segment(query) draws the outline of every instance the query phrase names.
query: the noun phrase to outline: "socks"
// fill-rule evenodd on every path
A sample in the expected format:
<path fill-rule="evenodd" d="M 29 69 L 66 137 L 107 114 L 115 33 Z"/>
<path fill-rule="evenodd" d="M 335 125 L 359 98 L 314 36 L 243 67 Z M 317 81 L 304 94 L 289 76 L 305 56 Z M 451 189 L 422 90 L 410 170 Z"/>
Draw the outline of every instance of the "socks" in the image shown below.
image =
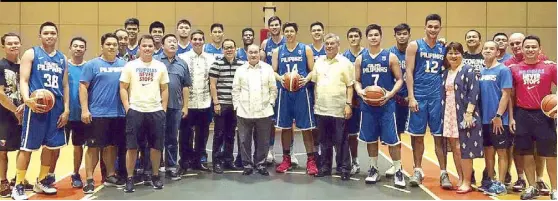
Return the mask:
<path fill-rule="evenodd" d="M 422 169 L 423 168 L 414 168 L 415 171 L 419 171 L 424 178 L 424 173 Z"/>
<path fill-rule="evenodd" d="M 396 170 L 397 172 L 397 170 L 401 170 L 401 160 L 396 160 L 398 161 L 393 161 L 393 164 Z"/>
<path fill-rule="evenodd" d="M 447 174 L 447 171 L 445 170 L 441 170 L 440 176 L 441 175 L 445 174 L 443 173 Z"/>
<path fill-rule="evenodd" d="M 370 157 L 370 167 L 373 167 L 377 169 L 377 165 L 378 157 Z"/>
<path fill-rule="evenodd" d="M 283 155 L 288 155 L 289 157 L 291 153 L 290 150 L 283 150 Z"/>
<path fill-rule="evenodd" d="M 16 170 L 16 185 L 19 184 L 23 184 L 25 179 L 26 171 L 28 170 L 18 170 L 20 169 Z"/>
<path fill-rule="evenodd" d="M 524 177 L 524 173 L 520 174 L 518 176 L 519 179 L 524 180 L 525 180 Z"/>
<path fill-rule="evenodd" d="M 537 182 L 543 182 L 543 177 L 537 177 Z"/>
<path fill-rule="evenodd" d="M 47 176 L 50 168 L 50 166 L 41 166 L 39 175 L 38 180 L 41 181 Z"/>

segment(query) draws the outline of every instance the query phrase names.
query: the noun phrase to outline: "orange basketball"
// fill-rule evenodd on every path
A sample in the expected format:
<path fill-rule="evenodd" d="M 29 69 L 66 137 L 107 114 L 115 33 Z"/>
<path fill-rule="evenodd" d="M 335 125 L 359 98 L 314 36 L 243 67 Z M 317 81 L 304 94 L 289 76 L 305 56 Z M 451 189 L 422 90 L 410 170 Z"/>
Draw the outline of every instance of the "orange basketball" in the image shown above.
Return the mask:
<path fill-rule="evenodd" d="M 36 101 L 39 104 L 45 105 L 46 106 L 44 114 L 50 111 L 53 107 L 55 103 L 55 99 L 54 94 L 50 91 L 46 89 L 39 89 L 34 91 L 33 91 L 30 97 L 31 98 L 37 98 Z"/>
<path fill-rule="evenodd" d="M 296 72 L 288 72 L 284 74 L 284 82 L 283 87 L 292 92 L 298 91 L 300 88 L 298 83 L 301 78 L 301 76 Z"/>
<path fill-rule="evenodd" d="M 556 94 L 550 94 L 546 96 L 545 96 L 542 101 L 541 104 L 541 109 L 545 115 L 546 115 L 551 118 L 556 118 L 557 116 L 557 112 L 555 108 L 557 103 L 557 99 Z"/>
<path fill-rule="evenodd" d="M 374 86 L 369 86 L 364 89 L 365 91 L 365 97 L 369 99 L 379 99 L 385 96 L 386 92 L 382 87 L 377 86 L 373 85 Z M 381 102 L 368 101 L 364 101 L 368 104 L 372 106 L 379 106 L 379 103 Z"/>

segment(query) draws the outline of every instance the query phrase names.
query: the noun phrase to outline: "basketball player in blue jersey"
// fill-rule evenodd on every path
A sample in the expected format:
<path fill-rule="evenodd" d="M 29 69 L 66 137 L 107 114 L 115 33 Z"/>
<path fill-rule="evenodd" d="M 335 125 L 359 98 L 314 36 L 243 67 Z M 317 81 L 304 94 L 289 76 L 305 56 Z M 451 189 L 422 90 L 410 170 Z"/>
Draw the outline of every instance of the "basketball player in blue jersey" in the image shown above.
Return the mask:
<path fill-rule="evenodd" d="M 360 127 L 360 106 L 357 97 L 359 96 L 353 96 L 352 111 L 352 115 L 346 123 L 344 132 L 348 133 L 349 138 L 348 142 L 351 156 L 351 174 L 358 174 L 360 171 L 360 164 L 358 158 L 358 142 L 357 138 L 359 133 Z M 362 33 L 360 29 L 354 27 L 349 29 L 347 33 L 347 37 L 349 44 L 350 48 L 346 50 L 343 54 L 344 56 L 354 63 L 357 57 L 363 52 L 364 48 L 360 44 L 362 37 Z M 337 171 L 340 172 L 340 170 Z"/>
<path fill-rule="evenodd" d="M 394 27 L 394 36 L 396 40 L 396 45 L 392 46 L 389 50 L 391 53 L 395 54 L 397 58 L 403 74 L 403 81 L 405 81 L 405 52 L 407 47 L 409 43 L 411 28 L 406 23 L 402 23 Z M 405 133 L 404 132 L 408 117 L 409 112 L 408 108 L 407 91 L 406 87 L 405 82 L 394 98 L 397 104 L 395 105 L 396 111 L 397 134 Z M 385 172 L 386 176 L 393 176 L 395 173 L 395 167 L 393 166 Z M 401 148 L 401 143 L 395 146 L 399 151 Z"/>
<path fill-rule="evenodd" d="M 261 45 L 260 58 L 263 61 L 271 65 L 272 64 L 271 59 L 273 50 L 278 47 L 284 44 L 286 40 L 281 33 L 281 29 L 282 23 L 281 19 L 277 16 L 273 16 L 267 20 L 268 25 L 269 29 L 270 37 L 264 40 Z M 270 140 L 270 147 L 265 163 L 267 164 L 271 164 L 275 163 L 275 157 L 274 159 L 275 154 L 273 149 L 275 141 L 275 128 L 276 127 L 272 126 Z M 293 155 L 291 162 L 296 165 L 298 163 L 295 157 Z M 277 108 L 274 106 L 274 112 L 277 113 Z M 272 116 L 272 120 L 275 121 L 275 116 Z"/>
<path fill-rule="evenodd" d="M 162 39 L 165 33 L 165 28 L 164 24 L 159 21 L 155 21 L 150 25 L 149 30 L 150 35 L 154 38 L 155 49 L 153 55 L 154 56 L 158 56 L 162 54 L 163 54 L 163 46 Z"/>
<path fill-rule="evenodd" d="M 34 192 L 50 195 L 56 194 L 57 190 L 46 178 L 48 172 L 52 164 L 57 163 L 52 158 L 54 152 L 62 147 L 66 144 L 63 128 L 68 121 L 69 113 L 69 94 L 67 64 L 67 60 L 65 55 L 55 49 L 58 35 L 58 30 L 56 25 L 51 22 L 45 22 L 40 27 L 40 32 L 41 46 L 36 46 L 26 51 L 22 56 L 20 70 L 20 79 L 21 95 L 26 106 L 24 110 L 21 145 L 17 161 L 16 185 L 13 189 L 12 194 L 12 198 L 16 200 L 28 199 L 24 191 L 23 183 L 32 152 L 39 149 L 44 145 L 41 155 L 41 166 L 39 176 L 34 188 Z M 38 104 L 35 98 L 30 98 L 30 94 L 34 91 L 39 89 L 44 89 L 48 90 L 54 94 L 55 102 L 53 108 L 49 111 L 45 113 L 45 105 Z"/>
<path fill-rule="evenodd" d="M 318 21 L 313 23 L 310 26 L 310 30 L 313 41 L 311 45 L 314 57 L 314 61 L 319 57 L 325 55 L 326 55 L 325 49 L 323 44 L 324 28 L 324 24 Z"/>
<path fill-rule="evenodd" d="M 222 44 L 224 33 L 224 26 L 219 23 L 215 23 L 211 25 L 210 30 L 210 34 L 212 38 L 212 42 L 204 45 L 203 50 L 203 51 L 212 55 L 217 59 L 223 57 L 223 53 Z"/>
<path fill-rule="evenodd" d="M 138 44 L 138 34 L 140 30 L 139 27 L 139 20 L 135 18 L 130 18 L 125 21 L 124 25 L 124 29 L 128 32 L 129 36 L 129 43 L 127 48 L 128 52 L 128 54 L 133 55 L 137 55 L 139 47 Z"/>
<path fill-rule="evenodd" d="M 254 31 L 253 29 L 248 27 L 249 28 L 244 28 L 241 33 L 242 35 L 242 40 L 244 45 L 243 47 L 239 47 L 236 52 L 237 52 L 236 57 L 240 60 L 244 61 L 248 61 L 247 54 L 247 52 L 248 46 L 252 45 L 254 40 Z"/>
<path fill-rule="evenodd" d="M 191 29 L 191 24 L 188 20 L 184 19 L 182 19 L 178 21 L 177 25 L 177 29 L 176 31 L 179 38 L 178 41 L 178 48 L 176 54 L 181 54 L 191 50 L 192 49 L 192 45 L 190 43 L 190 37 L 189 37 Z"/>
<path fill-rule="evenodd" d="M 380 141 L 384 144 L 388 145 L 390 154 L 394 160 L 394 164 L 396 171 L 394 179 L 394 185 L 399 188 L 405 188 L 406 184 L 401 169 L 401 152 L 396 146 L 401 143 L 396 129 L 395 108 L 396 103 L 393 98 L 403 85 L 402 74 L 397 57 L 389 51 L 381 48 L 382 33 L 381 26 L 374 24 L 370 24 L 366 29 L 366 35 L 369 45 L 356 59 L 355 64 L 355 89 L 361 98 L 360 106 L 361 110 L 361 116 L 359 140 L 367 143 L 367 148 L 370 159 L 370 166 L 369 173 L 365 180 L 366 184 L 373 184 L 380 180 L 380 175 L 378 169 L 378 154 Z M 369 101 L 379 102 L 379 106 L 373 106 L 363 101 L 368 100 L 365 96 L 365 88 L 369 86 L 378 86 L 387 91 L 383 98 Z"/>
<path fill-rule="evenodd" d="M 444 45 L 438 41 L 438 35 L 441 30 L 441 17 L 437 14 L 429 14 L 425 20 L 425 37 L 411 42 L 409 44 L 406 51 L 406 82 L 408 93 L 409 109 L 410 111 L 406 131 L 410 135 L 413 149 L 414 167 L 414 174 L 410 179 L 410 184 L 415 187 L 419 186 L 424 178 L 424 173 L 422 169 L 422 159 L 424 152 L 424 136 L 426 132 L 427 123 L 434 138 L 435 144 L 435 152 L 437 156 L 441 171 L 440 182 L 441 186 L 452 186 L 446 168 L 446 154 L 443 149 L 444 143 L 442 135 L 442 126 L 441 117 L 442 113 L 441 106 L 442 68 L 445 51 Z"/>
<path fill-rule="evenodd" d="M 275 128 L 282 129 L 283 162 L 276 168 L 276 172 L 283 173 L 292 168 L 290 148 L 293 136 L 292 127 L 294 121 L 299 129 L 302 130 L 304 143 L 308 155 L 307 166 L 307 174 L 314 175 L 318 173 L 315 158 L 314 142 L 312 134 L 312 129 L 316 128 L 313 106 L 311 102 L 312 95 L 309 92 L 306 85 L 308 75 L 311 71 L 314 64 L 313 55 L 312 51 L 310 47 L 296 40 L 296 36 L 298 29 L 298 24 L 287 22 L 282 27 L 284 35 L 287 39 L 286 43 L 273 50 L 272 61 L 272 65 L 276 74 L 276 80 L 280 81 L 279 95 L 276 106 L 277 108 Z M 295 92 L 291 92 L 283 87 L 284 74 L 288 72 L 297 72 L 302 78 L 299 83 L 300 89 Z"/>

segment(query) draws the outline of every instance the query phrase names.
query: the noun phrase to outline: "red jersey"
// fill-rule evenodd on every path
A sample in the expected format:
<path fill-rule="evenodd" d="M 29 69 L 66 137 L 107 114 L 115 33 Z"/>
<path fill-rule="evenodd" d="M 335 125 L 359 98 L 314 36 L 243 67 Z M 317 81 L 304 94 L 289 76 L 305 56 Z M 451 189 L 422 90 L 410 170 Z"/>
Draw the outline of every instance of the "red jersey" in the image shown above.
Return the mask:
<path fill-rule="evenodd" d="M 556 84 L 557 80 L 557 73 L 556 64 L 546 64 L 542 61 L 535 64 L 526 64 L 523 62 L 510 66 L 512 74 L 515 93 L 515 100 L 516 106 L 526 109 L 540 109 L 542 100 L 545 96 L 551 93 L 551 89 L 552 83 Z"/>
<path fill-rule="evenodd" d="M 504 62 L 504 65 L 508 66 L 508 67 L 512 65 L 513 64 L 518 64 L 524 61 L 525 57 L 518 58 L 514 55 L 513 57 Z M 544 61 L 549 60 L 547 56 L 542 53 L 540 54 L 539 54 L 538 58 L 540 61 Z"/>

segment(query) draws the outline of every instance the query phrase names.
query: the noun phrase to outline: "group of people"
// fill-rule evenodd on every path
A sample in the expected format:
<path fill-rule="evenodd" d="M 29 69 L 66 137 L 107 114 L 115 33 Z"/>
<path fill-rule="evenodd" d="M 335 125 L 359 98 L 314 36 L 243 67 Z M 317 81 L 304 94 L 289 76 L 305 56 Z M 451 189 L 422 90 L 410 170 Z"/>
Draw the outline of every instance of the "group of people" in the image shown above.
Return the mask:
<path fill-rule="evenodd" d="M 44 22 L 39 29 L 41 44 L 25 51 L 20 59 L 21 40 L 18 34 L 6 33 L 1 40 L 6 56 L 0 63 L 0 182 L 0 196 L 27 200 L 25 189 L 50 195 L 56 194 L 54 171 L 61 147 L 67 144 L 70 136 L 74 149 L 74 171 L 71 177 L 73 187 L 82 188 L 86 195 L 95 191 L 94 170 L 100 160 L 104 186 L 123 187 L 125 192 L 135 192 L 135 185 L 144 184 L 160 190 L 164 185 L 159 173 L 162 168 L 166 177 L 177 181 L 191 169 L 221 173 L 225 170 L 243 170 L 243 176 L 255 172 L 268 176 L 267 164 L 274 164 L 275 129 L 281 129 L 282 161 L 274 168 L 279 174 L 288 171 L 299 162 L 293 154 L 294 128 L 301 129 L 307 156 L 306 172 L 319 178 L 333 174 L 333 153 L 335 148 L 335 171 L 343 181 L 360 172 L 357 148 L 359 140 L 366 143 L 370 164 L 365 182 L 370 185 L 378 182 L 382 175 L 378 167 L 379 144 L 388 145 L 393 164 L 384 174 L 393 177 L 395 187 L 405 188 L 407 183 L 402 172 L 400 134 L 407 132 L 411 137 L 415 170 L 409 180 L 410 186 L 420 186 L 425 175 L 421 167 L 427 124 L 435 143 L 435 150 L 440 167 L 440 187 L 462 193 L 470 193 L 475 182 L 472 159 L 484 157 L 486 162 L 480 189 L 491 195 L 503 194 L 511 183 L 510 168 L 514 161 L 519 179 L 513 186 L 514 190 L 523 191 L 521 199 L 531 199 L 544 192 L 556 199 L 556 133 L 554 120 L 546 116 L 539 108 L 543 97 L 551 93 L 551 86 L 556 83 L 556 65 L 541 54 L 541 39 L 532 35 L 496 33 L 492 39 L 481 45 L 481 34 L 474 29 L 465 33 L 466 51 L 460 42 L 444 42 L 438 36 L 442 28 L 441 17 L 434 13 L 425 18 L 424 37 L 410 42 L 411 29 L 405 22 L 394 27 L 395 46 L 382 50 L 383 29 L 378 23 L 367 26 L 364 33 L 358 28 L 348 29 L 346 36 L 350 47 L 340 54 L 340 36 L 333 33 L 324 34 L 324 25 L 318 21 L 309 26 L 313 41 L 309 46 L 297 40 L 298 24 L 291 22 L 282 23 L 280 17 L 274 16 L 267 21 L 270 36 L 259 46 L 254 43 L 255 31 L 251 28 L 242 29 L 242 47 L 231 39 L 224 38 L 224 25 L 215 22 L 210 28 L 211 42 L 206 43 L 206 34 L 200 30 L 191 31 L 191 23 L 187 20 L 178 21 L 175 34 L 165 34 L 165 25 L 158 21 L 151 23 L 147 35 L 139 35 L 139 20 L 132 18 L 126 20 L 123 29 L 101 35 L 101 55 L 86 62 L 87 40 L 77 36 L 70 41 L 68 58 L 55 48 L 58 37 L 58 27 L 52 22 Z M 31 154 L 42 146 L 40 174 L 34 186 L 24 180 Z M 55 95 L 54 107 L 49 110 L 30 94 L 37 89 L 47 89 Z M 10 185 L 7 176 L 7 152 L 18 150 L 15 182 Z M 446 151 L 452 151 L 459 179 L 455 188 L 446 170 Z M 298 90 L 292 91 L 284 87 L 285 75 L 295 72 L 301 76 Z M 206 147 L 212 120 L 214 124 L 212 170 L 208 166 Z M 378 99 L 367 99 L 366 91 L 369 86 L 379 86 L 385 90 L 385 96 Z M 86 183 L 79 174 L 84 145 L 88 147 L 85 154 Z M 551 183 L 551 190 L 541 181 L 545 162 Z M 233 154 L 235 135 L 238 149 L 236 159 Z M 494 170 L 496 152 L 498 156 L 498 176 Z M 360 47 L 364 36 L 368 46 Z M 513 54 L 506 53 L 509 44 Z"/>

